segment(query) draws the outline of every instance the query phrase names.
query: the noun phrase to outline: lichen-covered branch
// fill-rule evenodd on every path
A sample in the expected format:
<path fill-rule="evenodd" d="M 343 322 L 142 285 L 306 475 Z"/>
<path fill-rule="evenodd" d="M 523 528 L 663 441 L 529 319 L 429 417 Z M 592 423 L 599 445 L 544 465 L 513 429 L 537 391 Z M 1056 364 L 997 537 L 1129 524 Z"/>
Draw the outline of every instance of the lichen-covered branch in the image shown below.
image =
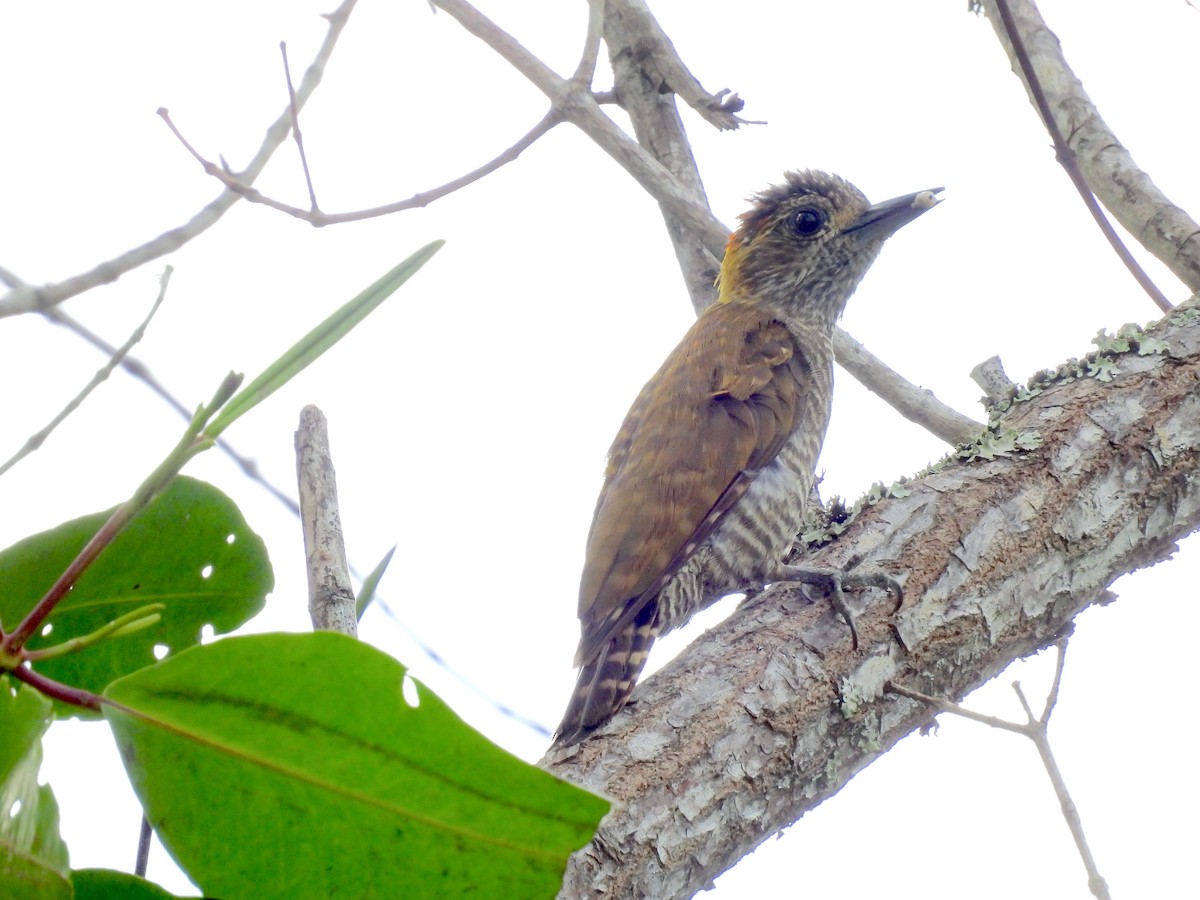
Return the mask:
<path fill-rule="evenodd" d="M 859 556 L 905 581 L 906 599 L 900 614 L 883 594 L 859 595 L 861 648 L 852 652 L 846 629 L 826 602 L 806 603 L 791 586 L 775 587 L 754 598 L 636 690 L 633 704 L 594 737 L 543 762 L 552 772 L 615 798 L 616 805 L 591 844 L 574 855 L 560 897 L 689 897 L 763 841 L 826 799 L 899 740 L 928 722 L 933 712 L 923 704 L 882 690 L 888 681 L 955 701 L 1018 659 L 1054 642 L 1083 608 L 1112 598 L 1108 588 L 1117 577 L 1171 556 L 1177 541 L 1200 528 L 1200 310 L 1190 303 L 1146 334 L 1135 348 L 1043 385 L 1008 411 L 999 426 L 1040 436 L 1040 448 L 986 461 L 950 462 L 904 485 L 905 490 L 866 509 L 838 540 L 805 559 L 806 564 L 838 567 Z"/>
<path fill-rule="evenodd" d="M 356 603 L 350 577 L 341 522 L 335 475 L 329 441 L 327 421 L 319 408 L 310 404 L 302 409 L 295 442 L 301 520 L 306 557 L 310 616 L 314 629 L 334 631 L 357 638 Z"/>

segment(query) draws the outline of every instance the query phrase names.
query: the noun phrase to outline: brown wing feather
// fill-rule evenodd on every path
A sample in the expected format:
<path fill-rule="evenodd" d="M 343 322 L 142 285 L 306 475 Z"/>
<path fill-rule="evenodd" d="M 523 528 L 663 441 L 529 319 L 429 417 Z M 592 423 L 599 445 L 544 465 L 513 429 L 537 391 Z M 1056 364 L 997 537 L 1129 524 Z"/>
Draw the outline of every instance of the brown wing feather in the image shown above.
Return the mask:
<path fill-rule="evenodd" d="M 579 604 L 583 630 L 576 665 L 595 660 L 614 636 L 632 622 L 745 492 L 757 471 L 776 457 L 801 415 L 803 377 L 808 367 L 786 327 L 763 311 L 735 301 L 708 308 L 636 399 L 610 452 L 609 465 L 589 536 Z"/>

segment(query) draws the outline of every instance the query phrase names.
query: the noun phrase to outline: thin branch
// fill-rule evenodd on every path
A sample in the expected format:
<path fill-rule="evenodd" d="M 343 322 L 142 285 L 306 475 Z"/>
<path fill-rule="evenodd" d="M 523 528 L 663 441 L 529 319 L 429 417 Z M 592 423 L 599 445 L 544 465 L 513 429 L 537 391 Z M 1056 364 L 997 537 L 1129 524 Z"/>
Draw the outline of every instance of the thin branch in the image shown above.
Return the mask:
<path fill-rule="evenodd" d="M 996 14 L 988 16 L 1018 69 L 1034 104 L 1054 141 L 1056 154 L 1110 244 L 1161 310 L 1171 309 L 1170 303 L 1137 265 L 1095 202 L 1098 196 L 1119 222 L 1193 291 L 1200 290 L 1200 225 L 1173 204 L 1135 163 L 1095 108 L 1061 52 L 1061 47 L 1030 1 L 989 0 Z"/>
<path fill-rule="evenodd" d="M 885 692 L 905 697 L 924 704 L 942 713 L 951 714 L 989 727 L 1007 731 L 1029 737 L 1029 729 L 1027 725 L 976 712 L 947 700 L 926 694 L 893 682 L 889 682 L 884 685 Z"/>
<path fill-rule="evenodd" d="M 148 314 L 121 347 L 111 352 L 109 360 L 94 375 L 88 384 L 42 429 L 28 438 L 24 446 L 0 466 L 1 477 L 22 459 L 42 446 L 47 437 L 70 415 L 81 406 L 84 400 L 102 383 L 106 380 L 114 369 L 123 362 L 134 345 L 142 339 L 146 329 L 164 300 L 173 268 L 168 265 L 160 279 L 160 290 Z"/>
<path fill-rule="evenodd" d="M 306 154 L 299 122 L 299 110 L 296 103 L 296 96 L 287 55 L 286 42 L 281 41 L 280 46 L 292 117 L 292 131 L 299 155 L 310 199 L 311 209 L 315 211 L 319 208 L 316 198 Z"/>
<path fill-rule="evenodd" d="M 834 329 L 833 342 L 836 360 L 862 384 L 880 397 L 904 417 L 926 429 L 942 440 L 957 447 L 977 439 L 986 426 L 940 402 L 932 392 L 911 383 L 895 372 L 840 327 Z"/>
<path fill-rule="evenodd" d="M 666 206 L 692 229 L 716 257 L 722 253 L 728 233 L 657 160 L 606 116 L 587 89 L 559 76 L 511 36 L 464 0 L 435 0 L 436 5 L 453 17 L 468 31 L 484 42 L 524 75 L 549 98 L 557 112 L 588 135 L 661 204 Z"/>
<path fill-rule="evenodd" d="M 167 231 L 145 243 L 97 265 L 88 271 L 56 283 L 39 287 L 25 286 L 14 288 L 0 299 L 0 318 L 46 309 L 97 286 L 115 281 L 128 272 L 183 246 L 215 224 L 243 195 L 237 191 L 227 188 L 222 194 L 205 206 L 182 225 Z M 301 109 L 321 82 L 325 68 L 357 0 L 344 0 L 337 10 L 326 16 L 329 22 L 328 30 L 320 48 L 306 71 L 296 95 L 296 107 Z M 250 184 L 259 176 L 269 160 L 289 134 L 292 118 L 291 103 L 268 129 L 260 148 L 249 164 L 237 177 L 240 182 Z"/>
<path fill-rule="evenodd" d="M 1089 889 L 1098 900 L 1111 900 L 1105 879 L 1101 876 L 1087 841 L 1080 816 L 1052 752 L 1048 732 L 1049 719 L 1056 704 L 1062 676 L 1068 638 L 1065 634 L 1056 641 L 1057 657 L 1054 678 L 1042 715 L 1036 718 L 1018 680 L 1011 685 L 1027 717 L 1026 723 L 1018 723 L 980 714 L 948 701 L 889 682 L 885 685 L 885 691 L 918 701 L 942 712 L 951 714 L 995 728 L 1019 734 L 1029 739 L 1036 747 L 1051 784 L 1088 876 Z"/>
<path fill-rule="evenodd" d="M 662 81 L 654 63 L 654 55 L 642 51 L 650 43 L 641 29 L 659 26 L 642 7 L 643 16 L 631 8 L 628 0 L 609 0 L 606 10 L 604 35 L 614 76 L 614 92 L 620 105 L 629 115 L 637 142 L 665 167 L 696 203 L 705 209 L 714 222 L 697 163 L 672 93 L 662 91 Z M 716 299 L 715 279 L 720 266 L 721 247 L 715 252 L 704 244 L 699 235 L 667 206 L 659 205 L 694 311 L 698 314 Z"/>
<path fill-rule="evenodd" d="M 1101 209 L 1078 164 L 1074 151 L 1062 135 L 1012 16 L 1007 0 L 995 0 L 1000 17 L 1039 114 L 1053 141 L 1057 158 L 1068 174 L 1089 212 L 1117 255 L 1160 310 L 1166 314 L 1173 306 L 1133 257 Z"/>
<path fill-rule="evenodd" d="M 605 10 L 605 0 L 588 0 L 589 12 L 587 31 L 583 50 L 573 78 L 576 82 L 590 86 L 594 77 L 599 54 L 599 47 L 602 36 Z"/>
<path fill-rule="evenodd" d="M 411 198 L 367 209 L 340 213 L 327 213 L 315 208 L 307 210 L 284 203 L 267 196 L 240 180 L 238 176 L 211 162 L 196 152 L 175 126 L 166 110 L 160 110 L 160 114 L 182 143 L 201 165 L 206 173 L 222 182 L 228 190 L 236 191 L 249 202 L 263 205 L 318 227 L 365 220 L 425 206 L 477 181 L 516 159 L 527 149 L 562 120 L 554 112 L 549 113 L 518 141 L 493 159 L 476 169 L 440 186 L 415 194 Z"/>
<path fill-rule="evenodd" d="M 1056 661 L 1056 667 L 1051 686 L 1039 721 L 1044 725 L 1048 724 L 1049 719 L 1057 703 L 1065 665 L 1065 656 L 1070 634 L 1063 634 L 1056 643 L 1057 652 Z"/>
<path fill-rule="evenodd" d="M 1036 747 L 1052 785 L 1063 815 L 1087 872 L 1089 889 L 1098 900 L 1110 900 L 1110 894 L 1105 880 L 1100 874 L 1086 837 L 1079 812 L 1071 796 L 1061 772 L 1053 755 L 1049 739 L 1046 721 L 1034 719 L 1019 682 L 1013 682 L 1013 688 L 1029 718 L 1028 736 Z"/>
<path fill-rule="evenodd" d="M 217 447 L 239 466 L 248 479 L 256 482 L 288 509 L 298 515 L 298 507 L 295 499 L 267 480 L 261 473 L 255 460 L 240 453 L 222 436 L 217 441 Z M 143 383 L 186 420 L 191 420 L 193 413 L 166 388 L 162 385 L 141 360 L 127 355 L 120 363 L 122 369 L 128 374 Z M 104 353 L 112 355 L 118 351 L 111 344 L 57 307 L 52 307 L 41 311 L 41 315 L 50 321 L 73 332 Z"/>
<path fill-rule="evenodd" d="M 151 842 L 152 829 L 144 813 L 141 818 L 141 824 L 139 830 L 139 839 L 135 863 L 135 875 L 145 878 L 148 866 L 148 859 Z"/>

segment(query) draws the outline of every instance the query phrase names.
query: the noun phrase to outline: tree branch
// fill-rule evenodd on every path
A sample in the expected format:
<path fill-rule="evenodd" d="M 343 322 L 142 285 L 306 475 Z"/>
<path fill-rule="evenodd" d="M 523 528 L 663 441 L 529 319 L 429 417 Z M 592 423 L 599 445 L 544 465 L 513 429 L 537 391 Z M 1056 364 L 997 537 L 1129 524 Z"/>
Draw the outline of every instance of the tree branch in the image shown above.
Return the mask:
<path fill-rule="evenodd" d="M 168 265 L 160 278 L 160 289 L 150 310 L 139 326 L 131 334 L 120 348 L 110 348 L 108 361 L 94 375 L 87 385 L 44 427 L 29 437 L 23 447 L 6 461 L 0 464 L 1 477 L 22 459 L 42 446 L 47 437 L 70 415 L 74 412 L 97 387 L 106 380 L 114 369 L 125 362 L 134 345 L 139 342 L 164 299 L 173 269 Z"/>
<path fill-rule="evenodd" d="M 312 206 L 306 209 L 287 204 L 265 195 L 249 184 L 241 182 L 239 175 L 228 171 L 202 156 L 187 140 L 171 120 L 168 110 L 160 110 L 159 114 L 187 150 L 200 164 L 206 173 L 221 182 L 226 188 L 239 194 L 251 203 L 263 205 L 318 227 L 361 221 L 425 206 L 469 185 L 515 160 L 529 147 L 561 121 L 554 112 L 549 113 L 518 141 L 493 159 L 474 170 L 444 184 L 416 194 L 407 199 L 364 209 L 330 214 L 319 209 L 309 180 L 309 190 Z"/>
<path fill-rule="evenodd" d="M 1021 78 L 1035 107 L 1053 116 L 1046 125 L 1060 134 L 1068 153 L 1055 146 L 1064 165 L 1071 172 L 1067 158 L 1073 156 L 1086 185 L 1080 190 L 1094 193 L 1122 226 L 1193 291 L 1200 290 L 1200 225 L 1168 199 L 1134 161 L 1100 115 L 1066 61 L 1057 37 L 1049 30 L 1031 0 L 1007 0 L 1015 26 L 1036 78 L 1027 79 L 994 0 L 984 0 L 982 5 L 1012 63 L 1014 71 Z"/>
<path fill-rule="evenodd" d="M 906 606 L 893 620 L 890 602 L 874 594 L 859 597 L 860 651 L 851 651 L 845 629 L 825 601 L 808 605 L 789 586 L 779 585 L 755 597 L 636 690 L 633 704 L 593 737 L 542 762 L 556 774 L 617 800 L 593 842 L 571 858 L 561 897 L 687 897 L 700 890 L 754 847 L 838 791 L 851 777 L 933 716 L 923 704 L 882 692 L 887 681 L 909 684 L 929 695 L 957 699 L 1003 670 L 1010 662 L 1051 644 L 1082 609 L 1111 598 L 1107 588 L 1118 576 L 1169 557 L 1177 541 L 1200 527 L 1200 394 L 1200 310 L 1192 303 L 1150 331 L 1168 349 L 1161 353 L 1120 355 L 1112 382 L 1068 376 L 1008 410 L 1003 426 L 1041 432 L 1040 449 L 990 461 L 949 462 L 906 485 L 910 492 L 867 508 L 841 538 L 804 560 L 806 564 L 837 568 L 856 558 L 904 578 Z M 892 637 L 893 625 L 903 637 L 907 654 Z"/>
<path fill-rule="evenodd" d="M 608 0 L 608 8 L 626 23 L 625 34 L 638 36 L 635 44 L 623 44 L 622 51 L 631 51 L 634 63 L 651 82 L 654 92 L 677 95 L 712 126 L 720 130 L 734 130 L 744 124 L 766 124 L 742 119 L 736 115 L 745 105 L 737 94 L 725 89 L 713 94 L 707 91 L 682 60 L 671 41 L 652 14 L 644 0 Z"/>
<path fill-rule="evenodd" d="M 620 105 L 630 116 L 637 142 L 651 153 L 690 195 L 694 203 L 708 210 L 709 204 L 693 153 L 672 93 L 661 91 L 662 82 L 649 70 L 653 65 L 653 51 L 645 49 L 650 42 L 660 53 L 674 55 L 674 50 L 645 6 L 636 0 L 607 0 L 605 11 L 605 36 L 615 80 L 615 94 Z M 694 309 L 698 314 L 717 298 L 714 286 L 723 249 L 706 246 L 693 229 L 667 205 L 660 202 L 660 209 Z M 657 43 L 647 39 L 644 32 L 650 28 L 661 38 Z M 709 217 L 727 234 L 727 228 Z"/>
<path fill-rule="evenodd" d="M 869 390 L 876 394 L 904 417 L 921 426 L 952 446 L 959 446 L 977 439 L 983 430 L 984 425 L 942 403 L 929 390 L 918 387 L 897 374 L 841 328 L 834 328 L 833 345 L 837 362 Z"/>
<path fill-rule="evenodd" d="M 1017 723 L 978 713 L 959 705 L 888 682 L 885 686 L 885 690 L 923 703 L 939 711 L 965 718 L 990 727 L 1022 735 L 1033 743 L 1038 752 L 1088 876 L 1089 890 L 1100 900 L 1112 900 L 1107 885 L 1099 870 L 1086 838 L 1080 815 L 1052 752 L 1048 729 L 1049 720 L 1057 702 L 1064 666 L 1068 638 L 1065 634 L 1056 641 L 1057 657 L 1053 683 L 1040 717 L 1035 717 L 1026 698 L 1019 682 L 1014 682 L 1012 686 L 1027 717 L 1026 723 Z"/>
<path fill-rule="evenodd" d="M 257 483 L 291 512 L 298 515 L 298 507 L 295 500 L 263 476 L 255 460 L 240 453 L 222 436 L 216 443 L 218 448 L 239 466 L 247 478 Z M 147 387 L 187 421 L 191 419 L 194 411 L 189 409 L 160 382 L 141 359 L 127 355 L 120 362 L 121 368 L 132 377 L 143 382 Z M 51 307 L 42 311 L 41 315 L 50 321 L 74 333 L 102 352 L 111 356 L 118 352 L 114 346 L 57 307 Z"/>
<path fill-rule="evenodd" d="M 714 255 L 722 253 L 729 232 L 718 224 L 704 205 L 696 203 L 687 190 L 648 152 L 627 135 L 604 113 L 586 85 L 559 76 L 511 36 L 464 0 L 434 0 L 435 5 L 453 17 L 469 32 L 491 47 L 548 97 L 558 113 L 589 136 L 661 204 L 666 206 L 699 236 Z"/>
<path fill-rule="evenodd" d="M 205 206 L 184 224 L 163 233 L 155 238 L 112 259 L 99 264 L 88 271 L 54 284 L 37 287 L 27 285 L 16 287 L 0 298 L 0 318 L 49 308 L 99 285 L 113 282 L 129 271 L 178 249 L 214 225 L 243 195 L 227 187 L 217 198 Z M 324 41 L 306 72 L 296 93 L 295 108 L 301 109 L 321 82 L 324 70 L 357 0 L 344 0 L 337 10 L 327 16 L 329 26 Z M 237 180 L 249 185 L 259 176 L 274 153 L 287 138 L 292 120 L 292 103 L 284 111 L 269 128 L 259 149 L 247 167 L 237 175 Z"/>

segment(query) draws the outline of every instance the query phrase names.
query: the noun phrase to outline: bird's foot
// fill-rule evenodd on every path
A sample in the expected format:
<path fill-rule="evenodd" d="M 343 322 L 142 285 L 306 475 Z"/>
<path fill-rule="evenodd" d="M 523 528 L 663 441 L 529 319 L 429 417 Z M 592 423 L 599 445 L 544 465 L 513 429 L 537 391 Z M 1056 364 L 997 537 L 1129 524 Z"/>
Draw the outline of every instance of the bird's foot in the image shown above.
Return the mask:
<path fill-rule="evenodd" d="M 879 570 L 857 571 L 811 568 L 784 565 L 779 581 L 793 581 L 820 587 L 827 593 L 835 610 L 839 613 L 849 628 L 853 649 L 858 650 L 859 639 L 854 615 L 847 602 L 843 589 L 873 587 L 894 593 L 897 598 L 896 605 L 897 611 L 903 600 L 903 589 L 901 584 L 889 574 Z"/>

